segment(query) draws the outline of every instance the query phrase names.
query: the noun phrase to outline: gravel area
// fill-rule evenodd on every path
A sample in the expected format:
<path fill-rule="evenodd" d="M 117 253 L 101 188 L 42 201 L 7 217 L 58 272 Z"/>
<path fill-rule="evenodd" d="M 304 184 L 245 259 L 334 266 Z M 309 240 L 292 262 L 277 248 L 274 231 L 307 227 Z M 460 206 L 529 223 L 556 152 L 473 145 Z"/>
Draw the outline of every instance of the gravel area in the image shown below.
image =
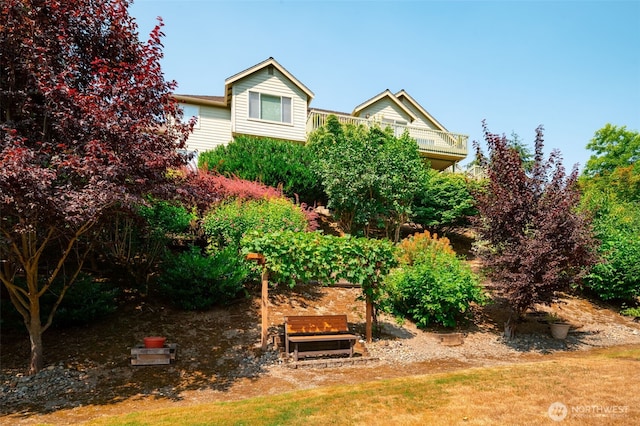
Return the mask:
<path fill-rule="evenodd" d="M 600 327 L 586 326 L 572 330 L 565 340 L 554 339 L 546 329 L 547 325 L 541 325 L 539 332 L 521 334 L 510 340 L 504 338 L 500 333 L 483 331 L 463 333 L 462 345 L 447 346 L 440 343 L 440 334 L 415 330 L 412 337 L 392 340 L 379 340 L 367 345 L 368 354 L 388 363 L 409 363 L 451 359 L 468 362 L 476 362 L 480 360 L 502 360 L 510 363 L 515 358 L 525 355 L 555 353 L 565 351 L 575 351 L 629 344 L 640 344 L 640 328 L 629 322 L 629 325 L 617 324 L 608 324 Z"/>

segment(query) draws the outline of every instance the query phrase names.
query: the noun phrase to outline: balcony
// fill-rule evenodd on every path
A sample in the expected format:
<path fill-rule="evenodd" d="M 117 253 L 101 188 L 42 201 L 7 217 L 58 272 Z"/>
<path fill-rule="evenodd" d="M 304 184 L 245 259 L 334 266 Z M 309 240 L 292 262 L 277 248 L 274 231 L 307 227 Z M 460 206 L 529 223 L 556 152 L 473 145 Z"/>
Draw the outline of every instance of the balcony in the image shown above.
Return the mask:
<path fill-rule="evenodd" d="M 463 159 L 467 156 L 468 150 L 468 136 L 454 133 L 435 130 L 428 128 L 415 126 L 381 122 L 375 120 L 328 112 L 312 110 L 308 116 L 306 128 L 307 134 L 325 125 L 328 116 L 333 115 L 337 117 L 339 122 L 343 124 L 347 124 L 371 126 L 377 124 L 383 127 L 391 127 L 395 135 L 399 137 L 406 131 L 417 142 L 419 151 L 422 156 L 430 160 L 433 168 L 442 170 Z"/>

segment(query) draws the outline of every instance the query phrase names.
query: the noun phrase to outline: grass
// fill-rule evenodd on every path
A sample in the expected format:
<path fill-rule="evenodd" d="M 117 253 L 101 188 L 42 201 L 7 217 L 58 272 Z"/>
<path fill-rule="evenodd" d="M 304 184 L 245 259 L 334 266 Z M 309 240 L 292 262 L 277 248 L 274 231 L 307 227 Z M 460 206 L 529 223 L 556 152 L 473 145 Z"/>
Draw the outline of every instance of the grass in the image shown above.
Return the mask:
<path fill-rule="evenodd" d="M 334 386 L 231 402 L 203 404 L 195 406 L 136 411 L 125 415 L 98 419 L 88 423 L 92 425 L 315 425 L 446 425 L 457 424 L 482 425 L 505 424 L 513 425 L 576 424 L 632 424 L 640 420 L 640 394 L 632 383 L 640 376 L 640 348 L 610 348 L 589 353 L 571 354 L 548 361 L 486 368 L 467 369 L 451 373 L 436 374 L 370 382 L 362 384 Z M 552 421 L 548 414 L 549 405 L 561 401 L 567 408 L 567 418 L 561 422 Z"/>

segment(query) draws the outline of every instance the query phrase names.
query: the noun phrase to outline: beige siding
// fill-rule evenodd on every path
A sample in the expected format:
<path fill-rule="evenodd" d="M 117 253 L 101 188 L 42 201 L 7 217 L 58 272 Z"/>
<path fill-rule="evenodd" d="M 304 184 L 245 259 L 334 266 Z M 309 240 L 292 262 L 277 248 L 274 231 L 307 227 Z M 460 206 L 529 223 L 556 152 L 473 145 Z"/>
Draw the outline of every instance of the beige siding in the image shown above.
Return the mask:
<path fill-rule="evenodd" d="M 411 125 L 415 126 L 426 127 L 431 128 L 429 129 L 439 130 L 439 128 L 416 108 L 415 108 L 411 102 L 403 101 L 403 105 L 413 113 L 417 118 Z"/>
<path fill-rule="evenodd" d="M 217 107 L 201 105 L 199 107 L 200 116 L 198 125 L 188 139 L 186 149 L 201 152 L 211 150 L 220 145 L 226 145 L 232 140 L 230 109 L 222 107 Z"/>
<path fill-rule="evenodd" d="M 392 120 L 400 120 L 405 121 L 409 124 L 411 124 L 412 120 L 400 107 L 387 98 L 384 98 L 367 107 L 360 112 L 359 117 L 366 118 L 368 113 L 370 118 L 377 120 L 387 119 Z"/>
<path fill-rule="evenodd" d="M 265 68 L 239 81 L 233 85 L 232 111 L 233 121 L 232 133 L 237 134 L 246 134 L 281 139 L 300 141 L 306 141 L 307 95 L 276 69 L 271 76 Z M 253 91 L 271 95 L 292 97 L 292 123 L 277 123 L 249 118 L 249 91 Z"/>

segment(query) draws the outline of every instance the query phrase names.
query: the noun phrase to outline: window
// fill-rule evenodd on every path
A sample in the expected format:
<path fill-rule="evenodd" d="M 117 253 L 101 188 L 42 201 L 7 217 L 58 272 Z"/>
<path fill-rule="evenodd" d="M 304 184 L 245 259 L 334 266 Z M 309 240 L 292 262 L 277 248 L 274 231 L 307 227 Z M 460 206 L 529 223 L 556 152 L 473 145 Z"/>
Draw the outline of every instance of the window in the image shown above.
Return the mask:
<path fill-rule="evenodd" d="M 265 94 L 254 92 L 249 92 L 249 117 L 251 118 L 286 123 L 292 123 L 292 99 L 289 97 L 284 97 Z"/>
<path fill-rule="evenodd" d="M 382 121 L 382 123 L 393 125 L 405 126 L 409 123 L 407 121 L 401 120 L 389 119 L 383 118 Z"/>
<path fill-rule="evenodd" d="M 382 123 L 387 125 L 388 126 L 392 127 L 394 131 L 394 135 L 397 137 L 401 137 L 404 132 L 407 125 L 407 121 L 402 120 L 390 119 L 383 118 Z"/>
<path fill-rule="evenodd" d="M 180 106 L 183 111 L 183 122 L 187 122 L 193 117 L 195 117 L 197 121 L 196 120 L 195 128 L 200 128 L 200 117 L 199 108 L 197 105 L 185 104 L 180 104 Z"/>

